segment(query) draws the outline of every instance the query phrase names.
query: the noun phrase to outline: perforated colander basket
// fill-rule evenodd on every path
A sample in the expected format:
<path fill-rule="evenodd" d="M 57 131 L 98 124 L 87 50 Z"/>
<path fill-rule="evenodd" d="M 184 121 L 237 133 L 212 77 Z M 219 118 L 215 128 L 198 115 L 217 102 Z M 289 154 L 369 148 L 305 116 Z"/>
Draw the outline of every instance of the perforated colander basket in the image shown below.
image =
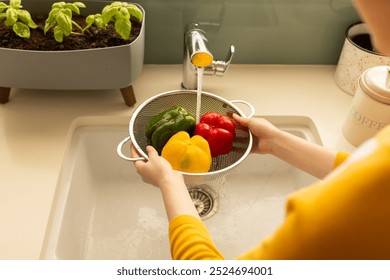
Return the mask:
<path fill-rule="evenodd" d="M 179 105 L 187 109 L 187 111 L 195 116 L 196 114 L 197 95 L 196 91 L 190 90 L 175 90 L 156 95 L 142 103 L 135 111 L 131 117 L 129 124 L 129 136 L 119 143 L 117 150 L 119 156 L 124 159 L 130 161 L 136 161 L 140 160 L 147 161 L 148 157 L 146 152 L 147 140 L 145 133 L 145 126 L 152 117 L 173 106 Z M 228 154 L 219 156 L 213 158 L 211 167 L 209 172 L 203 173 L 194 173 L 182 172 L 187 186 L 192 185 L 196 185 L 220 179 L 226 176 L 230 170 L 242 162 L 250 152 L 252 145 L 252 135 L 247 129 L 236 124 L 236 137 L 233 144 L 233 150 Z M 234 112 L 243 117 L 251 117 L 254 113 L 254 108 L 249 103 L 239 100 L 228 101 L 221 97 L 207 92 L 202 92 L 201 97 L 201 106 L 200 115 L 213 111 L 221 114 L 231 116 Z M 133 158 L 125 156 L 122 151 L 123 145 L 130 140 L 138 151 L 141 157 L 137 158 Z M 247 116 L 240 108 L 235 105 L 239 103 L 245 104 L 251 110 Z"/>

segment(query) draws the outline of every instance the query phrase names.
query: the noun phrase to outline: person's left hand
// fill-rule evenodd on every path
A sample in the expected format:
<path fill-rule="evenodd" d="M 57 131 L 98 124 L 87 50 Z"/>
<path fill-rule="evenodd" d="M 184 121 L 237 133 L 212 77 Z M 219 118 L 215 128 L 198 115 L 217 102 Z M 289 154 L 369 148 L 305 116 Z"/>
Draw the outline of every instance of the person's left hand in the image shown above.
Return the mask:
<path fill-rule="evenodd" d="M 148 154 L 149 160 L 145 162 L 143 161 L 136 161 L 134 164 L 136 169 L 138 173 L 142 178 L 144 182 L 155 186 L 160 188 L 165 185 L 175 184 L 178 180 L 182 181 L 183 179 L 182 174 L 172 169 L 170 163 L 162 157 L 158 155 L 157 151 L 151 146 L 147 146 L 146 151 Z M 131 145 L 131 153 L 132 157 L 138 157 L 140 156 L 133 145 Z"/>

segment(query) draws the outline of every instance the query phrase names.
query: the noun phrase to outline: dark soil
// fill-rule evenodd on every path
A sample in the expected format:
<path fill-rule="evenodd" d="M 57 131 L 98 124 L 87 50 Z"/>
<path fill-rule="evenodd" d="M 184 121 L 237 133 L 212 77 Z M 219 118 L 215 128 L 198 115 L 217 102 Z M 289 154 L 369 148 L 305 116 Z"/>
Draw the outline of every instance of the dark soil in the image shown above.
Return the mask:
<path fill-rule="evenodd" d="M 0 47 L 6 48 L 30 50 L 51 51 L 78 50 L 82 49 L 101 48 L 123 45 L 128 44 L 135 40 L 139 35 L 141 27 L 141 23 L 136 21 L 131 21 L 132 25 L 130 40 L 123 40 L 115 31 L 113 23 L 110 23 L 106 30 L 101 29 L 95 26 L 91 26 L 83 35 L 72 34 L 69 36 L 65 37 L 62 43 L 57 42 L 54 38 L 52 30 L 49 30 L 44 36 L 44 26 L 46 18 L 45 16 L 33 16 L 33 20 L 38 26 L 38 28 L 30 30 L 31 34 L 30 39 L 25 39 L 18 36 L 12 31 L 12 28 L 5 26 L 4 21 L 0 22 Z M 85 18 L 82 16 L 74 16 L 73 20 L 77 22 L 81 27 L 85 27 Z M 80 31 L 74 29 L 75 33 Z"/>

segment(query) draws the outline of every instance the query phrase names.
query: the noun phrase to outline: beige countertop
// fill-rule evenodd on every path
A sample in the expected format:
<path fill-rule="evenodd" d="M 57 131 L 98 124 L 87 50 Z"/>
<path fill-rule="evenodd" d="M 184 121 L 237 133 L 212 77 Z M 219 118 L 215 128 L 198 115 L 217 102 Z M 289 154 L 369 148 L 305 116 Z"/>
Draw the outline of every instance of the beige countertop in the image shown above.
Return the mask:
<path fill-rule="evenodd" d="M 134 85 L 138 103 L 133 107 L 126 107 L 119 90 L 101 91 L 72 91 L 12 90 L 9 103 L 0 106 L 0 259 L 38 259 L 40 253 L 63 155 L 66 145 L 67 134 L 72 122 L 77 118 L 87 116 L 113 117 L 122 116 L 130 117 L 135 108 L 148 98 L 159 93 L 180 88 L 182 73 L 182 65 L 145 65 L 141 76 Z M 340 90 L 334 82 L 335 65 L 232 65 L 223 78 L 208 76 L 204 78 L 204 90 L 219 95 L 228 100 L 240 99 L 250 103 L 256 108 L 256 115 L 301 115 L 310 117 L 316 125 L 324 145 L 331 148 L 349 150 L 354 148 L 343 139 L 341 128 L 353 97 Z"/>

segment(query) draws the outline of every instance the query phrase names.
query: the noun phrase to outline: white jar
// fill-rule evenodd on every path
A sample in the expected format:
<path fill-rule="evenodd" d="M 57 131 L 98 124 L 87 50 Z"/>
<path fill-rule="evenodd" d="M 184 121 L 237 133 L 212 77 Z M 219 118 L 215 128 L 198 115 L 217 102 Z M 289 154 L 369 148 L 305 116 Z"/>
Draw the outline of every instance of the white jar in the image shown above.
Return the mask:
<path fill-rule="evenodd" d="M 355 39 L 361 36 L 369 38 L 370 32 L 366 23 L 359 23 L 351 25 L 347 30 L 344 43 L 338 62 L 335 73 L 335 82 L 342 90 L 351 95 L 355 95 L 358 85 L 358 80 L 361 75 L 366 69 L 377 66 L 390 66 L 390 56 L 386 56 L 374 51 L 363 44 L 355 41 Z M 368 40 L 367 44 L 371 44 L 371 40 L 369 39 Z"/>
<path fill-rule="evenodd" d="M 379 66 L 370 68 L 363 72 L 359 79 L 358 85 L 352 104 L 351 108 L 347 116 L 342 129 L 344 136 L 352 145 L 357 146 L 369 138 L 373 136 L 384 127 L 390 123 L 390 67 L 386 66 Z"/>

